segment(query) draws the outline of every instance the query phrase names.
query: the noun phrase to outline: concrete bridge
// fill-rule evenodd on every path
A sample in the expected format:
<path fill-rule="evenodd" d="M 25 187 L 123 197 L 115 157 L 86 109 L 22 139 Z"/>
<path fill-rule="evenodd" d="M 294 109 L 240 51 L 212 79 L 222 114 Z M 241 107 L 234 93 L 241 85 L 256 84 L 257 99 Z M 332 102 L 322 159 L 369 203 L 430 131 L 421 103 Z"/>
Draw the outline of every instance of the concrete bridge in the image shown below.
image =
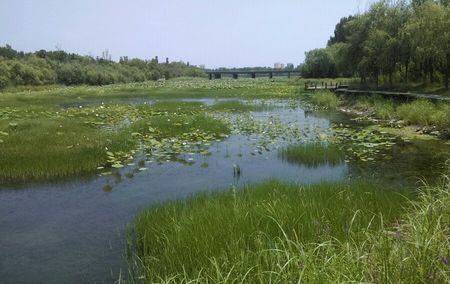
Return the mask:
<path fill-rule="evenodd" d="M 256 78 L 257 75 L 268 75 L 269 78 L 273 78 L 274 75 L 281 76 L 283 75 L 288 77 L 289 78 L 293 75 L 299 75 L 301 74 L 297 71 L 289 70 L 278 70 L 272 69 L 274 70 L 268 70 L 248 71 L 244 70 L 240 71 L 241 70 L 227 71 L 205 71 L 209 76 L 209 80 L 216 79 L 221 79 L 223 74 L 224 75 L 232 75 L 233 79 L 238 79 L 239 75 L 248 75 L 252 78 Z"/>

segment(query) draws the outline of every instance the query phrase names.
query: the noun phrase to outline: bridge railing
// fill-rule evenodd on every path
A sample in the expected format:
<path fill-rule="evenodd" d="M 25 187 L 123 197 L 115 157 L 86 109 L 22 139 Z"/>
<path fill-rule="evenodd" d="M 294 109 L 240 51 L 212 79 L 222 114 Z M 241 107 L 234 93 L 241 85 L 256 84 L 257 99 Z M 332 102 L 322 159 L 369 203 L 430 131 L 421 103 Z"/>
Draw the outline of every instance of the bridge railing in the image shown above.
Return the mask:
<path fill-rule="evenodd" d="M 343 85 L 341 81 L 337 82 L 338 81 L 332 82 L 334 81 L 327 82 L 321 81 L 320 83 L 307 81 L 306 83 L 305 81 L 305 90 L 311 91 L 318 90 L 334 90 L 339 89 L 346 88 L 349 86 L 347 85 Z"/>

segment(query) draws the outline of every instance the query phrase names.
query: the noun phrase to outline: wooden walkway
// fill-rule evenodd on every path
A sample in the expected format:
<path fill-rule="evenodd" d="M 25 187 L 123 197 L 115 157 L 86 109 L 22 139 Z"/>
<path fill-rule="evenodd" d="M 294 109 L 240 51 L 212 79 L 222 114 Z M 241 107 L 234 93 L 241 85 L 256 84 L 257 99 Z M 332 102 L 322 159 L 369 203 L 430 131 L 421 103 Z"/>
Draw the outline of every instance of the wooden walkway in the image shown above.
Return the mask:
<path fill-rule="evenodd" d="M 450 97 L 446 97 L 438 95 L 430 94 L 423 94 L 407 92 L 380 91 L 359 90 L 355 90 L 349 89 L 347 85 L 344 85 L 340 83 L 335 83 L 331 82 L 329 85 L 326 83 L 322 83 L 319 85 L 316 83 L 305 83 L 305 90 L 308 91 L 329 90 L 340 94 L 363 95 L 380 95 L 386 97 L 395 97 L 407 99 L 425 99 L 435 101 L 445 101 L 450 102 Z"/>
<path fill-rule="evenodd" d="M 402 92 L 380 91 L 374 91 L 358 90 L 354 90 L 342 88 L 342 89 L 339 88 L 334 90 L 337 93 L 345 94 L 364 95 L 381 95 L 387 97 L 397 97 L 411 99 L 424 99 L 436 101 L 446 101 L 450 102 L 450 97 L 446 97 L 438 95 L 428 94 L 422 94 L 406 92 Z"/>
<path fill-rule="evenodd" d="M 333 83 L 332 81 L 329 85 L 328 82 L 321 82 L 321 85 L 320 85 L 316 83 L 306 82 L 305 85 L 305 90 L 309 91 L 324 90 L 329 90 L 334 91 L 338 89 L 347 88 L 349 87 L 347 85 L 343 85 L 341 82 L 337 83 L 339 82 Z"/>

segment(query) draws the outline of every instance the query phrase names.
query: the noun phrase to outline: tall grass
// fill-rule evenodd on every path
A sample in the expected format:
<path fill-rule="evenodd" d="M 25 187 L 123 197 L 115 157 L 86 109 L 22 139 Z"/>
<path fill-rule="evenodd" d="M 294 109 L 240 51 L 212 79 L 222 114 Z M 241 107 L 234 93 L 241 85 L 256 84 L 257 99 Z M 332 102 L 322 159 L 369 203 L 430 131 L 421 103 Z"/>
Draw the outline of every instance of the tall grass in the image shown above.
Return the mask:
<path fill-rule="evenodd" d="M 285 147 L 279 149 L 278 155 L 282 160 L 292 164 L 304 165 L 310 167 L 315 167 L 326 164 L 335 165 L 341 163 L 345 157 L 343 153 L 339 148 L 339 147 L 333 144 L 324 144 L 317 142 L 312 142 L 314 143 L 309 143 L 285 146 Z"/>
<path fill-rule="evenodd" d="M 360 110 L 371 112 L 380 118 L 385 119 L 391 119 L 395 118 L 395 109 L 394 102 L 389 99 L 385 99 L 380 96 L 372 96 L 366 97 L 358 98 L 355 103 L 355 107 Z"/>
<path fill-rule="evenodd" d="M 434 103 L 427 100 L 417 100 L 397 105 L 390 99 L 386 99 L 380 96 L 366 96 L 362 97 L 359 97 L 354 100 L 347 101 L 347 104 L 356 109 L 366 112 L 369 114 L 382 119 L 400 119 L 411 125 L 424 126 L 435 126 L 440 129 L 450 129 L 450 104 L 443 102 Z"/>
<path fill-rule="evenodd" d="M 4 132 L 9 134 L 3 138 L 4 142 L 0 144 L 0 181 L 24 181 L 63 178 L 74 175 L 82 175 L 95 172 L 97 167 L 105 164 L 107 160 L 106 151 L 127 151 L 135 146 L 135 142 L 130 139 L 130 135 L 121 131 L 101 131 L 80 122 L 67 119 L 42 119 L 22 120 L 16 126 L 7 128 Z"/>
<path fill-rule="evenodd" d="M 398 191 L 363 181 L 348 183 L 325 183 L 303 186 L 271 181 L 237 190 L 231 189 L 224 192 L 198 194 L 185 201 L 175 201 L 152 207 L 141 212 L 133 223 L 130 238 L 131 259 L 130 266 L 134 277 L 144 279 L 146 283 L 163 282 L 211 282 L 288 283 L 301 281 L 310 282 L 370 282 L 375 278 L 370 275 L 372 269 L 379 270 L 377 259 L 373 259 L 371 255 L 382 253 L 370 250 L 376 246 L 368 241 L 377 241 L 372 236 L 383 233 L 392 224 L 396 224 L 408 203 L 405 191 Z"/>
<path fill-rule="evenodd" d="M 368 241 L 370 252 L 365 263 L 365 269 L 373 282 L 381 282 L 392 283 L 396 282 L 409 283 L 450 283 L 450 197 L 449 193 L 450 185 L 448 178 L 441 185 L 433 187 L 428 186 L 421 188 L 419 198 L 411 203 L 411 209 L 391 227 L 387 227 L 386 231 L 370 236 Z"/>
<path fill-rule="evenodd" d="M 312 93 L 311 98 L 311 102 L 318 107 L 322 109 L 331 109 L 329 110 L 335 109 L 339 106 L 340 102 L 338 98 L 333 92 L 329 91 L 320 91 Z"/>
<path fill-rule="evenodd" d="M 429 126 L 433 125 L 442 128 L 450 128 L 450 107 L 447 105 L 437 105 L 431 102 L 423 100 L 419 100 L 406 104 L 404 104 L 398 107 L 397 112 L 398 117 L 402 119 L 411 124 L 421 125 L 425 126 Z"/>

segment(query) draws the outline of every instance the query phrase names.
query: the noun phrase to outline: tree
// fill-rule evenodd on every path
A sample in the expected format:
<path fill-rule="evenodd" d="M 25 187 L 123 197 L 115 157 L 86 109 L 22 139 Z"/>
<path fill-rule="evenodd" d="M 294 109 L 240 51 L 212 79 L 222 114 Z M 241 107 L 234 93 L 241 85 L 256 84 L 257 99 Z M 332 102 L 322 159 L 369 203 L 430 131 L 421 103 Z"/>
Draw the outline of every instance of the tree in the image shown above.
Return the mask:
<path fill-rule="evenodd" d="M 9 67 L 3 59 L 4 58 L 0 57 L 0 89 L 6 87 L 10 82 L 10 69 Z"/>
<path fill-rule="evenodd" d="M 450 65 L 450 8 L 431 1 L 427 1 L 417 8 L 415 12 L 410 18 L 406 26 L 405 31 L 411 39 L 413 50 L 414 48 L 416 58 L 423 64 L 424 68 L 429 75 L 430 82 L 434 82 L 434 70 L 439 69 L 444 75 L 445 88 L 449 89 Z"/>
<path fill-rule="evenodd" d="M 350 34 L 350 30 L 346 26 L 348 22 L 349 22 L 356 18 L 354 16 L 351 16 L 347 17 L 341 18 L 340 22 L 336 25 L 334 32 L 334 36 L 332 36 L 329 40 L 326 46 L 330 46 L 337 43 L 343 43 L 347 42 L 347 39 Z"/>
<path fill-rule="evenodd" d="M 350 69 L 359 74 L 361 79 L 361 83 L 366 83 L 367 69 L 368 63 L 367 65 L 366 59 L 363 58 L 364 54 L 364 42 L 366 41 L 370 28 L 370 19 L 367 14 L 363 14 L 357 17 L 356 17 L 347 23 L 347 27 L 349 30 L 349 35 L 347 39 L 348 43 L 348 47 L 345 60 L 347 60 Z"/>
<path fill-rule="evenodd" d="M 307 77 L 323 78 L 330 77 L 336 77 L 335 66 L 333 59 L 331 55 L 328 50 L 323 48 L 324 49 L 315 49 L 311 51 L 305 53 L 305 58 L 306 56 L 305 63 L 302 65 L 301 70 L 302 76 Z"/>
<path fill-rule="evenodd" d="M 377 88 L 379 83 L 379 77 L 382 69 L 385 63 L 385 59 L 386 55 L 384 54 L 385 50 L 385 45 L 388 40 L 388 34 L 382 30 L 377 29 L 371 31 L 366 41 L 365 40 L 363 45 L 364 55 L 361 61 L 360 68 L 366 73 L 371 74 L 375 81 Z"/>

